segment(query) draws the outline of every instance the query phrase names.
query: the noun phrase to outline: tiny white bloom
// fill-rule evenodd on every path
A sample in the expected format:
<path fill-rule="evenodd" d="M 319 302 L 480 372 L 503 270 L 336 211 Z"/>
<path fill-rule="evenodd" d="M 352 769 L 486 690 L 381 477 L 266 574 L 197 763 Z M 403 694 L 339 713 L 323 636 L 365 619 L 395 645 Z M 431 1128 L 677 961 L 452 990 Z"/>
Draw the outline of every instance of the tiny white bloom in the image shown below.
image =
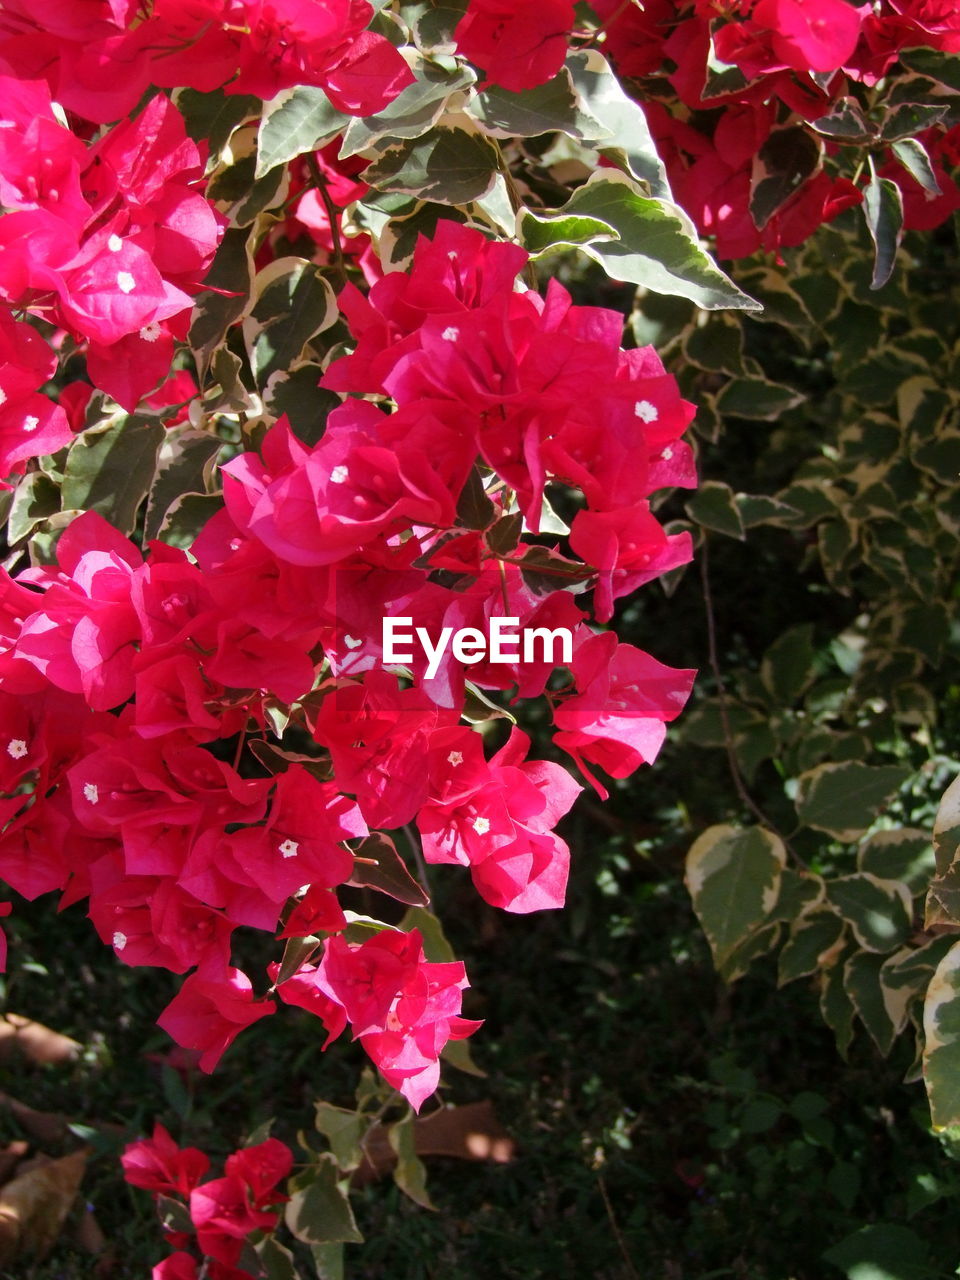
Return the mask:
<path fill-rule="evenodd" d="M 640 400 L 635 403 L 635 416 L 639 417 L 643 422 L 648 423 L 657 421 L 659 417 L 659 412 L 649 400 Z"/>
<path fill-rule="evenodd" d="M 341 464 L 333 468 L 330 477 L 331 482 L 335 484 L 341 484 L 345 483 L 349 476 L 349 472 L 346 466 Z"/>
<path fill-rule="evenodd" d="M 158 340 L 162 333 L 162 328 L 157 322 L 152 322 L 140 329 L 139 336 L 146 342 L 152 343 Z"/>
<path fill-rule="evenodd" d="M 7 750 L 8 754 L 14 759 L 22 759 L 28 752 L 26 741 L 19 739 L 13 739 L 8 743 Z"/>
<path fill-rule="evenodd" d="M 86 800 L 92 804 L 97 804 L 99 799 L 98 788 L 96 784 L 88 783 L 83 786 L 83 793 Z"/>
<path fill-rule="evenodd" d="M 448 326 L 442 333 L 443 340 L 451 342 L 456 342 L 460 335 L 460 330 L 454 326 Z"/>
<path fill-rule="evenodd" d="M 673 452 L 672 448 L 668 446 L 669 447 L 664 448 L 661 454 L 661 459 L 667 461 L 673 458 Z"/>
<path fill-rule="evenodd" d="M 299 847 L 299 843 L 290 839 L 286 839 L 278 846 L 280 854 L 285 858 L 289 858 L 293 857 L 298 853 Z"/>
<path fill-rule="evenodd" d="M 121 291 L 127 294 L 131 293 L 136 286 L 135 278 L 128 272 L 122 271 L 117 274 L 116 282 Z"/>
<path fill-rule="evenodd" d="M 122 251 L 123 243 L 120 237 L 113 233 L 109 238 L 107 244 L 109 250 L 113 252 L 117 252 Z"/>
<path fill-rule="evenodd" d="M 0 405 L 2 405 L 7 401 L 7 396 L 5 392 L 0 387 Z"/>
<path fill-rule="evenodd" d="M 27 432 L 33 432 L 39 425 L 39 418 L 35 416 L 29 415 L 23 420 L 23 429 Z"/>
<path fill-rule="evenodd" d="M 456 767 L 462 764 L 464 758 L 462 753 L 458 751 L 451 751 L 447 758 L 447 762 L 452 766 Z"/>
<path fill-rule="evenodd" d="M 362 640 L 353 637 L 349 635 L 344 635 L 344 642 L 347 648 L 351 650 L 359 648 L 362 644 Z"/>
<path fill-rule="evenodd" d="M 489 819 L 482 817 L 477 817 L 472 824 L 473 828 L 478 835 L 484 835 L 488 833 L 491 825 Z"/>
<path fill-rule="evenodd" d="M 118 951 L 122 951 L 126 946 L 128 940 L 126 935 L 120 931 L 116 931 L 113 935 L 112 942 L 113 947 Z"/>

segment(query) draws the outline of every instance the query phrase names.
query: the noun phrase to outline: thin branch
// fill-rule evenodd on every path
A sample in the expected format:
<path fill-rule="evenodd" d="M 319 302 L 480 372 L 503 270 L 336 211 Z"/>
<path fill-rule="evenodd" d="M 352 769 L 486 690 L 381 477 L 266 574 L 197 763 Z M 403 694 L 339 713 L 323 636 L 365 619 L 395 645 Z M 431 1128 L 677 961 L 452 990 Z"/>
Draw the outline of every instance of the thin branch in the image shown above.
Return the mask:
<path fill-rule="evenodd" d="M 635 1280 L 641 1280 L 632 1260 L 613 1210 L 603 1175 L 598 1170 L 596 1174 L 598 1184 L 612 1230 L 619 1249 L 629 1274 Z"/>
<path fill-rule="evenodd" d="M 315 155 L 311 152 L 305 156 L 313 184 L 323 203 L 329 220 L 333 248 L 334 268 L 344 283 L 347 278 L 345 262 L 338 220 L 340 212 L 330 196 L 326 179 L 317 162 Z"/>

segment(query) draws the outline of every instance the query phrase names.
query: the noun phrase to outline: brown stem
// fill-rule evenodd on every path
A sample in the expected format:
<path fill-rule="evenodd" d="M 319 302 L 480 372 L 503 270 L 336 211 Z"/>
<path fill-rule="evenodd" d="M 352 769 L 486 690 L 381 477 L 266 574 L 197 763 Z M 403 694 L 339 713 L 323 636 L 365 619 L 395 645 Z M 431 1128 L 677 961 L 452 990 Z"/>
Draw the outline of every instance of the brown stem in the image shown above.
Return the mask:
<path fill-rule="evenodd" d="M 338 219 L 340 212 L 331 198 L 326 180 L 317 162 L 315 155 L 311 152 L 305 156 L 313 184 L 323 203 L 329 220 L 333 247 L 334 267 L 342 282 L 346 282 L 346 269 Z"/>

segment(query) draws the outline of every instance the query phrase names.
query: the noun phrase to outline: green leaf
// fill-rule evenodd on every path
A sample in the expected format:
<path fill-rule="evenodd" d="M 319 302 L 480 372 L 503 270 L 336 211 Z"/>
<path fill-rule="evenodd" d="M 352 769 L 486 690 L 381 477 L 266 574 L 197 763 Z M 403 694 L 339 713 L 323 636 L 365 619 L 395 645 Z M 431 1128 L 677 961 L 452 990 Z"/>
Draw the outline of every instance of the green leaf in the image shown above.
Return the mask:
<path fill-rule="evenodd" d="M 911 769 L 901 765 L 869 766 L 855 761 L 823 764 L 801 775 L 798 781 L 797 810 L 801 822 L 830 834 L 843 841 L 854 840 L 870 826 L 879 812 L 910 775 Z"/>
<path fill-rule="evenodd" d="M 815 654 L 812 641 L 813 627 L 812 623 L 805 623 L 791 628 L 780 636 L 769 648 L 762 659 L 760 673 L 763 682 L 780 706 L 791 706 L 810 684 L 815 674 L 814 660 Z"/>
<path fill-rule="evenodd" d="M 866 841 L 858 852 L 858 869 L 883 879 L 904 881 L 911 893 L 916 894 L 925 890 L 936 870 L 934 853 L 929 833 L 918 828 L 901 828 L 894 830 L 876 832 Z"/>
<path fill-rule="evenodd" d="M 221 88 L 210 92 L 202 92 L 189 88 L 182 88 L 174 96 L 177 107 L 183 116 L 187 134 L 196 143 L 206 142 L 209 146 L 208 172 L 217 166 L 233 132 L 245 121 L 261 117 L 262 99 L 249 95 L 226 95 Z"/>
<path fill-rule="evenodd" d="M 488 1078 L 488 1073 L 478 1066 L 473 1057 L 469 1042 L 465 1040 L 448 1040 L 441 1052 L 442 1061 L 463 1072 L 479 1078 Z"/>
<path fill-rule="evenodd" d="M 315 265 L 301 258 L 285 257 L 273 261 L 256 276 L 252 292 L 253 306 L 242 327 L 252 368 L 258 387 L 265 387 L 272 375 L 286 373 L 300 358 L 306 344 L 313 336 L 336 323 L 339 313 L 332 288 Z"/>
<path fill-rule="evenodd" d="M 874 266 L 870 288 L 876 291 L 886 284 L 892 275 L 903 230 L 903 204 L 899 187 L 891 179 L 877 177 L 874 173 L 863 191 L 863 212 L 875 249 Z"/>
<path fill-rule="evenodd" d="M 744 373 L 743 358 L 743 330 L 738 317 L 718 313 L 701 315 L 693 327 L 687 332 L 683 344 L 684 357 L 704 371 L 726 373 L 734 376 Z"/>
<path fill-rule="evenodd" d="M 923 1024 L 924 1030 L 923 1072 L 934 1128 L 941 1129 L 960 1125 L 960 943 L 956 943 L 944 956 L 931 979 L 924 1002 Z"/>
<path fill-rule="evenodd" d="M 791 125 L 786 127 L 774 129 L 760 148 L 753 162 L 749 211 L 757 228 L 762 230 L 773 216 L 800 190 L 803 185 L 820 167 L 822 144 L 805 126 Z"/>
<path fill-rule="evenodd" d="M 806 303 L 801 295 L 784 276 L 783 272 L 764 267 L 751 269 L 739 276 L 738 282 L 749 294 L 762 304 L 764 310 L 755 316 L 756 320 L 778 323 L 789 329 L 796 336 L 805 329 L 813 325 L 813 320 Z"/>
<path fill-rule="evenodd" d="M 393 1171 L 394 1180 L 399 1188 L 411 1199 L 423 1208 L 430 1209 L 435 1208 L 426 1189 L 426 1170 L 424 1164 L 416 1155 L 414 1135 L 414 1114 L 411 1109 L 405 1117 L 387 1128 L 390 1145 L 397 1156 L 397 1163 Z"/>
<path fill-rule="evenodd" d="M 423 941 L 423 947 L 427 960 L 431 962 L 450 962 L 456 959 L 453 949 L 446 938 L 440 920 L 426 908 L 414 906 L 406 912 L 398 927 L 404 932 L 408 932 L 415 928 L 420 931 Z"/>
<path fill-rule="evenodd" d="M 467 7 L 467 0 L 420 0 L 414 4 L 403 5 L 404 15 L 411 25 L 415 43 L 419 49 L 445 55 L 454 54 L 456 47 L 453 31 L 464 15 Z"/>
<path fill-rule="evenodd" d="M 846 992 L 843 980 L 844 965 L 841 960 L 820 971 L 820 1008 L 823 1019 L 834 1033 L 839 1055 L 845 1060 L 853 1037 L 854 1007 Z"/>
<path fill-rule="evenodd" d="M 881 1055 L 885 1057 L 889 1054 L 899 1029 L 892 1021 L 882 992 L 881 969 L 884 962 L 883 956 L 865 951 L 857 951 L 847 961 L 844 967 L 844 986 L 858 1017 L 872 1039 Z"/>
<path fill-rule="evenodd" d="M 729 485 L 716 481 L 704 481 L 692 499 L 685 504 L 685 510 L 689 517 L 701 526 L 740 540 L 745 539 L 745 532 L 741 514 Z"/>
<path fill-rule="evenodd" d="M 123 533 L 130 534 L 135 528 L 138 510 L 149 489 L 155 473 L 158 453 L 164 436 L 164 428 L 157 422 L 133 415 L 123 415 L 109 422 L 104 429 L 88 429 L 74 441 L 67 456 L 61 498 L 65 508 L 96 511 Z"/>
<path fill-rule="evenodd" d="M 372 116 L 350 118 L 339 153 L 340 159 L 345 159 L 370 149 L 382 139 L 396 140 L 418 138 L 434 126 L 443 114 L 453 94 L 463 94 L 476 80 L 475 72 L 461 63 L 451 72 L 423 58 L 417 58 L 411 68 L 417 79 L 409 85 L 380 112 Z"/>
<path fill-rule="evenodd" d="M 457 506 L 457 520 L 468 529 L 478 531 L 484 530 L 489 527 L 493 520 L 495 512 L 494 504 L 486 493 L 483 482 L 483 478 L 478 467 L 474 465 L 468 475 L 467 480 L 461 492 Z"/>
<path fill-rule="evenodd" d="M 911 137 L 892 143 L 891 150 L 902 165 L 921 186 L 930 194 L 936 196 L 942 193 L 927 152 L 922 143 Z"/>
<path fill-rule="evenodd" d="M 348 883 L 355 886 L 373 888 L 405 904 L 424 907 L 429 900 L 424 890 L 411 875 L 401 858 L 391 837 L 381 832 L 376 832 L 364 839 L 354 851 L 355 857 L 372 860 L 377 864 L 372 866 L 356 861 Z"/>
<path fill-rule="evenodd" d="M 223 442 L 215 435 L 184 425 L 167 430 L 159 447 L 155 473 L 148 497 L 144 529 L 144 543 L 158 537 L 168 510 L 185 492 L 202 492 L 209 466 L 220 450 Z"/>
<path fill-rule="evenodd" d="M 163 541 L 171 546 L 189 549 L 210 518 L 224 507 L 222 495 L 215 494 L 187 493 L 175 501 L 168 509 L 163 519 L 158 536 Z"/>
<path fill-rule="evenodd" d="M 290 937 L 286 939 L 283 953 L 274 985 L 279 986 L 294 976 L 303 965 L 308 962 L 320 945 L 320 938 L 313 935 L 307 935 L 300 937 Z"/>
<path fill-rule="evenodd" d="M 315 151 L 337 136 L 350 120 L 335 109 L 321 88 L 313 86 L 301 85 L 281 92 L 265 105 L 259 136 L 256 177 L 260 178 L 276 167 L 282 165 L 303 154 Z"/>
<path fill-rule="evenodd" d="M 341 1242 L 362 1242 L 363 1238 L 357 1228 L 347 1195 L 340 1185 L 340 1173 L 333 1155 L 324 1153 L 308 1171 L 298 1179 L 299 1188 L 294 1191 L 285 1207 L 284 1217 L 286 1225 L 296 1238 L 308 1244 L 327 1244 Z"/>
<path fill-rule="evenodd" d="M 960 775 L 949 786 L 941 798 L 934 824 L 933 839 L 937 872 L 942 876 L 955 864 L 960 848 Z"/>
<path fill-rule="evenodd" d="M 740 829 L 727 825 L 709 827 L 695 842 L 686 858 L 685 882 L 695 910 L 710 944 L 716 966 L 722 977 L 735 951 L 751 934 L 765 924 L 777 901 L 786 855 L 781 841 L 772 833 L 760 827 Z"/>
<path fill-rule="evenodd" d="M 207 196 L 223 205 L 233 227 L 250 226 L 264 209 L 281 204 L 289 187 L 289 173 L 283 164 L 264 170 L 258 177 L 257 129 L 252 125 L 244 125 L 233 134 L 229 149 L 223 156 L 230 163 L 221 165 L 211 174 L 207 186 Z"/>
<path fill-rule="evenodd" d="M 248 233 L 246 229 L 233 228 L 226 231 L 210 269 L 204 279 L 206 290 L 200 293 L 194 301 L 194 309 L 188 340 L 196 355 L 201 378 L 205 378 L 207 366 L 215 350 L 221 345 L 229 327 L 244 314 L 251 285 L 252 267 L 248 252 Z"/>
<path fill-rule="evenodd" d="M 316 1105 L 316 1129 L 325 1136 L 339 1168 L 345 1173 L 353 1172 L 364 1162 L 365 1154 L 362 1143 L 370 1127 L 369 1118 L 357 1112 L 335 1106 L 319 1100 Z"/>
<path fill-rule="evenodd" d="M 735 498 L 744 526 L 748 529 L 759 525 L 766 524 L 783 527 L 790 527 L 802 513 L 797 508 L 769 495 L 752 495 L 737 493 Z"/>
<path fill-rule="evenodd" d="M 828 908 L 815 908 L 801 914 L 793 924 L 790 937 L 782 949 L 778 961 L 778 985 L 783 985 L 813 973 L 833 963 L 843 944 L 844 926 L 842 919 Z"/>
<path fill-rule="evenodd" d="M 876 1223 L 861 1228 L 847 1236 L 823 1255 L 824 1259 L 844 1272 L 848 1280 L 936 1280 L 943 1272 L 931 1268 L 926 1260 L 927 1248 L 922 1238 L 913 1231 L 898 1224 Z"/>
<path fill-rule="evenodd" d="M 344 1259 L 344 1247 L 342 1243 L 321 1245 L 316 1244 L 309 1246 L 314 1265 L 317 1280 L 345 1280 Z"/>
<path fill-rule="evenodd" d="M 589 110 L 576 92 L 568 68 L 562 68 L 552 80 L 520 92 L 513 92 L 496 85 L 487 85 L 468 106 L 469 112 L 486 134 L 498 138 L 533 137 L 550 133 L 561 132 L 577 140 L 593 140 L 611 138 L 613 134 Z"/>
<path fill-rule="evenodd" d="M 886 954 L 900 946 L 910 934 L 912 926 L 912 906 L 911 895 L 903 885 L 896 881 L 883 880 L 871 874 L 861 872 L 826 881 L 826 892 L 829 903 L 849 923 L 858 942 L 866 950 Z"/>
<path fill-rule="evenodd" d="M 601 53 L 596 50 L 578 50 L 567 55 L 566 65 L 581 104 L 601 125 L 602 133 L 590 135 L 589 140 L 599 144 L 600 153 L 621 166 L 638 181 L 645 183 L 651 196 L 670 201 L 672 196 L 665 168 L 656 149 L 644 111 L 627 93 Z"/>
<path fill-rule="evenodd" d="M 881 135 L 882 141 L 894 144 L 895 151 L 897 142 L 907 140 L 916 141 L 915 135 L 944 121 L 951 111 L 947 103 L 902 102 L 888 112 L 882 128 Z"/>
<path fill-rule="evenodd" d="M 387 149 L 362 174 L 363 180 L 383 192 L 412 194 L 426 200 L 448 205 L 463 205 L 481 198 L 491 190 L 501 163 L 498 147 L 487 138 L 461 128 L 439 127 L 418 138 L 402 142 Z"/>
<path fill-rule="evenodd" d="M 308 361 L 286 370 L 272 373 L 263 393 L 264 404 L 275 418 L 286 415 L 295 434 L 305 444 L 312 447 L 323 437 L 329 413 L 342 403 L 341 397 L 318 385 L 323 372 L 322 366 Z"/>
<path fill-rule="evenodd" d="M 735 379 L 722 388 L 717 397 L 717 407 L 723 415 L 754 420 L 775 420 L 788 410 L 802 403 L 806 397 L 795 389 L 757 377 Z"/>
<path fill-rule="evenodd" d="M 715 265 L 699 245 L 693 225 L 679 206 L 643 196 L 627 177 L 602 170 L 574 192 L 563 208 L 563 213 L 592 216 L 612 226 L 621 238 L 617 241 L 585 245 L 583 251 L 600 263 L 612 278 L 628 281 L 663 294 L 687 298 L 707 311 L 728 308 L 754 311 L 761 306 L 739 290 Z"/>
<path fill-rule="evenodd" d="M 24 476 L 19 482 L 13 496 L 6 534 L 6 542 L 12 546 L 28 536 L 36 526 L 60 511 L 60 488 L 42 471 L 34 471 Z"/>
<path fill-rule="evenodd" d="M 553 250 L 580 246 L 591 241 L 619 239 L 619 235 L 613 227 L 597 218 L 572 215 L 551 211 L 534 211 L 523 209 L 518 213 L 518 235 L 523 245 L 535 260 Z"/>
<path fill-rule="evenodd" d="M 292 1253 L 271 1235 L 264 1239 L 254 1247 L 264 1269 L 266 1280 L 299 1280 Z"/>
<path fill-rule="evenodd" d="M 931 79 L 936 82 L 960 93 L 960 55 L 947 53 L 927 47 L 919 47 L 900 51 L 900 61 L 905 67 Z"/>
<path fill-rule="evenodd" d="M 810 127 L 820 134 L 842 142 L 853 143 L 862 143 L 869 142 L 876 137 L 877 127 L 867 119 L 855 98 L 847 96 L 836 101 L 829 113 L 812 121 Z"/>

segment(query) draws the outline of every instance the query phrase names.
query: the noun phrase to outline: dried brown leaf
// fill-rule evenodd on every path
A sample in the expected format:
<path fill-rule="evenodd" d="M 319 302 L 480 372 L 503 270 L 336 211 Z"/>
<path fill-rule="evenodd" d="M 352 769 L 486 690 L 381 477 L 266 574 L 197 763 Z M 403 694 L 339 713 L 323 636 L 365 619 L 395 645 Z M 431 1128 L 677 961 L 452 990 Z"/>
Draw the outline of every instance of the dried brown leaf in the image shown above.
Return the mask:
<path fill-rule="evenodd" d="M 57 1239 L 80 1185 L 87 1160 L 87 1151 L 79 1151 L 68 1156 L 45 1163 L 17 1176 L 0 1189 L 0 1264 L 6 1264 L 28 1253 L 41 1260 L 51 1250 Z"/>
<path fill-rule="evenodd" d="M 83 1047 L 75 1040 L 21 1015 L 8 1013 L 0 1016 L 0 1056 L 16 1051 L 20 1052 L 29 1060 L 38 1064 L 56 1064 L 76 1061 Z"/>

